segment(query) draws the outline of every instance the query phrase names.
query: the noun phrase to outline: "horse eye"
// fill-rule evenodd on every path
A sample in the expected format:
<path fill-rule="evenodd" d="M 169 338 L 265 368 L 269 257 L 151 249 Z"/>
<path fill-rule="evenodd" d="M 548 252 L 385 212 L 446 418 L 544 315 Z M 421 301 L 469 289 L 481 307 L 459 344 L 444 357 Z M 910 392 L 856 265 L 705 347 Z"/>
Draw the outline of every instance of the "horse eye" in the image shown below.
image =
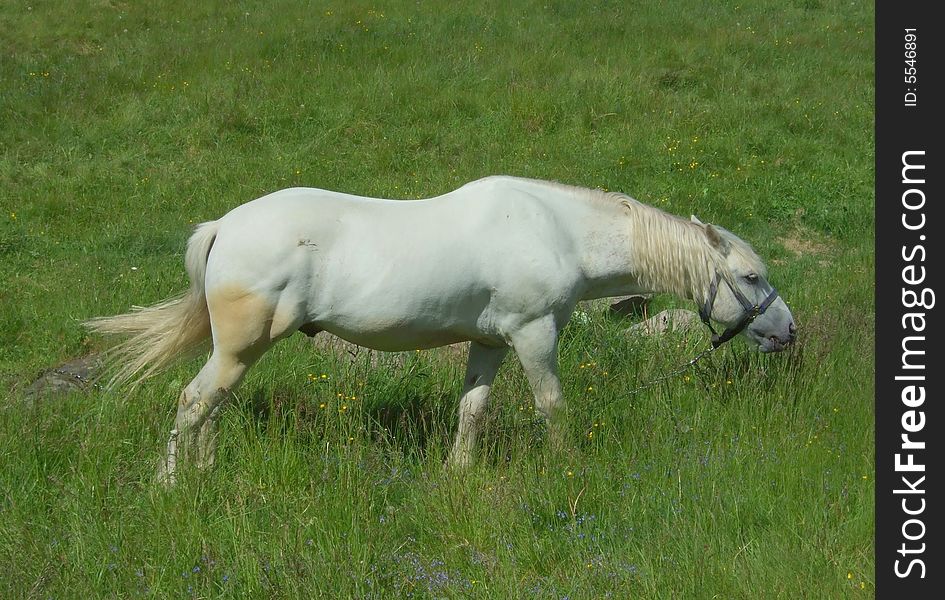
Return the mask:
<path fill-rule="evenodd" d="M 758 280 L 758 275 L 754 273 L 750 273 L 744 277 L 746 281 L 747 281 L 752 284 L 756 283 Z"/>

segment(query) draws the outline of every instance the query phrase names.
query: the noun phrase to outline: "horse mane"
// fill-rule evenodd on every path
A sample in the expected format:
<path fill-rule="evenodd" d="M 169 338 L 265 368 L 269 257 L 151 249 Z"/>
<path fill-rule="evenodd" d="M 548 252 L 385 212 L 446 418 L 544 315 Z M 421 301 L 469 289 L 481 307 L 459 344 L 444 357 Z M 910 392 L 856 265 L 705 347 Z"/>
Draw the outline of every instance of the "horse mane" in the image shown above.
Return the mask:
<path fill-rule="evenodd" d="M 765 265 L 748 243 L 722 227 L 713 225 L 725 241 L 724 252 L 710 244 L 704 225 L 677 216 L 642 202 L 622 193 L 580 187 L 554 182 L 541 182 L 593 203 L 611 207 L 621 211 L 625 217 L 629 215 L 629 234 L 634 273 L 641 285 L 655 291 L 671 293 L 681 297 L 688 297 L 701 304 L 708 296 L 709 287 L 716 273 L 734 285 L 734 277 L 728 265 L 728 256 L 734 254 L 759 275 L 766 276 Z"/>
<path fill-rule="evenodd" d="M 710 244 L 704 230 L 700 225 L 619 194 L 608 194 L 615 199 L 619 199 L 629 217 L 629 237 L 631 244 L 632 268 L 640 284 L 651 290 L 671 293 L 680 297 L 689 297 L 701 303 L 708 296 L 709 285 L 717 272 L 727 274 L 729 270 L 724 254 Z"/>
<path fill-rule="evenodd" d="M 750 270 L 763 277 L 767 277 L 766 266 L 749 244 L 729 231 L 716 225 L 711 225 L 724 239 L 722 249 L 712 246 L 706 233 L 706 225 L 693 222 L 635 201 L 639 214 L 632 226 L 631 239 L 636 243 L 638 239 L 642 239 L 636 255 L 641 263 L 637 277 L 655 290 L 662 289 L 680 296 L 691 298 L 701 305 L 708 296 L 711 283 L 717 274 L 733 288 L 737 283 L 729 265 L 729 258 L 733 255 Z"/>

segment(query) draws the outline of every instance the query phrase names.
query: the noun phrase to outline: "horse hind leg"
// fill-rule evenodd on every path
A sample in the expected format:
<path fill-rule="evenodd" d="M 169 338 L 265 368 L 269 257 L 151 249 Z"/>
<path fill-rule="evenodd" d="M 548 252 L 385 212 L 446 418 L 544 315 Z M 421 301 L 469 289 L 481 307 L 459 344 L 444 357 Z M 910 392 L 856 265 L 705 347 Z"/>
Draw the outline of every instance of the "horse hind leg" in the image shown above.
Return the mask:
<path fill-rule="evenodd" d="M 193 462 L 202 467 L 212 465 L 217 435 L 217 421 L 222 404 L 228 394 L 234 390 L 250 365 L 232 354 L 215 349 L 210 358 L 198 374 L 181 392 L 176 419 L 167 444 L 166 456 L 159 466 L 158 479 L 165 484 L 174 484 L 180 466 Z"/>
<path fill-rule="evenodd" d="M 212 467 L 215 461 L 216 450 L 219 436 L 219 420 L 223 402 L 221 402 L 212 410 L 211 410 L 197 434 L 197 448 L 196 465 L 199 469 L 204 470 Z"/>
<path fill-rule="evenodd" d="M 223 403 L 236 388 L 249 368 L 274 342 L 292 332 L 298 325 L 292 315 L 285 311 L 279 312 L 272 303 L 255 294 L 230 292 L 209 295 L 208 300 L 214 348 L 210 358 L 197 375 L 182 391 L 178 404 L 177 416 L 167 444 L 166 455 L 158 469 L 158 479 L 166 484 L 174 484 L 179 466 L 189 463 L 205 468 L 213 465 L 218 437 L 218 422 Z"/>

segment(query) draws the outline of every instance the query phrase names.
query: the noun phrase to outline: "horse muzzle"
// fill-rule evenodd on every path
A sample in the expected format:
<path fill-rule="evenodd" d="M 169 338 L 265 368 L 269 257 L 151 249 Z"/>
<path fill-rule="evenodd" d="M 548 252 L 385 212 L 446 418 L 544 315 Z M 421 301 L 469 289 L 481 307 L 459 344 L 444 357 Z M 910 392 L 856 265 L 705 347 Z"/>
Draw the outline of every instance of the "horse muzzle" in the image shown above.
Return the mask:
<path fill-rule="evenodd" d="M 775 334 L 770 334 L 765 337 L 759 335 L 754 332 L 751 332 L 758 343 L 758 350 L 764 353 L 780 352 L 794 344 L 797 338 L 797 329 L 795 323 L 789 323 L 787 333 L 783 335 Z"/>

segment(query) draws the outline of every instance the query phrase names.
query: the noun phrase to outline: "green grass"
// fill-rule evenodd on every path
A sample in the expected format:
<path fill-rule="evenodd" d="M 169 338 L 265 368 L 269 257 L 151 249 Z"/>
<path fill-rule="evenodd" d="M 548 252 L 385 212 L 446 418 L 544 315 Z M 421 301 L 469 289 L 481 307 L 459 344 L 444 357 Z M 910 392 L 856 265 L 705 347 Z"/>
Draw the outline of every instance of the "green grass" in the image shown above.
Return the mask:
<path fill-rule="evenodd" d="M 5 2 L 0 5 L 0 384 L 0 598 L 178 597 L 835 598 L 873 595 L 873 372 L 872 3 L 834 1 L 629 3 L 623 2 L 320 2 Z M 521 368 L 510 359 L 499 373 L 478 466 L 461 475 L 441 467 L 453 432 L 462 366 L 432 351 L 372 362 L 320 354 L 298 335 L 278 345 L 254 368 L 224 415 L 218 466 L 208 474 L 187 474 L 175 490 L 157 489 L 151 477 L 172 424 L 177 394 L 199 365 L 187 361 L 129 395 L 90 393 L 29 400 L 23 391 L 41 370 L 105 346 L 81 329 L 79 320 L 160 300 L 185 286 L 181 251 L 192 226 L 266 192 L 296 184 L 388 197 L 423 198 L 497 172 L 618 190 L 672 212 L 719 223 L 748 239 L 769 262 L 772 280 L 792 306 L 802 334 L 797 347 L 781 355 L 761 357 L 737 341 L 686 375 L 631 396 L 628 389 L 691 358 L 705 338 L 637 341 L 620 333 L 625 326 L 598 310 L 567 328 L 559 357 L 569 407 L 567 451 L 547 453 Z M 654 309 L 687 304 L 658 296 Z"/>

